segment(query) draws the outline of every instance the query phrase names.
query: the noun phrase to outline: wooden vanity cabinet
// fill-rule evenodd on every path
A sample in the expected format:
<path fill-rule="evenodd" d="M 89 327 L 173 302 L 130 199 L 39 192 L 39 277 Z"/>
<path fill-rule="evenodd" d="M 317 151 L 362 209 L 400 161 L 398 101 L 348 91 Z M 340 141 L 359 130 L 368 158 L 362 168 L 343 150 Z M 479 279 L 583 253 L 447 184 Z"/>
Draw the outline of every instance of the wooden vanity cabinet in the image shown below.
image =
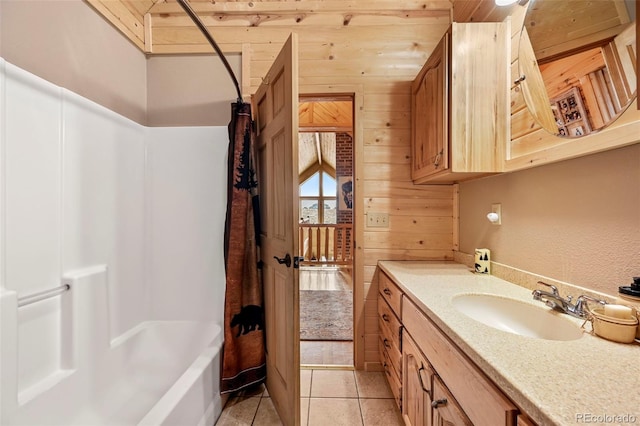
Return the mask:
<path fill-rule="evenodd" d="M 450 183 L 503 171 L 504 154 L 509 137 L 509 65 L 508 60 L 510 56 L 508 23 L 453 23 L 433 52 L 413 82 L 411 88 L 411 147 L 412 151 L 411 174 L 414 183 Z"/>
<path fill-rule="evenodd" d="M 399 408 L 402 408 L 402 336 L 401 305 L 403 293 L 398 287 L 384 272 L 380 271 L 379 276 L 378 313 L 378 321 L 380 333 L 378 346 L 379 348 L 381 362 L 394 397 Z"/>
<path fill-rule="evenodd" d="M 434 323 L 389 276 L 379 269 L 378 280 L 378 320 L 380 332 L 379 343 L 380 359 L 392 391 L 407 426 L 512 426 L 518 425 L 529 426 L 526 417 L 446 335 Z"/>
<path fill-rule="evenodd" d="M 443 398 L 450 402 L 448 410 L 441 410 L 442 414 L 437 414 L 434 408 L 433 425 L 444 424 L 486 426 L 511 426 L 516 424 L 517 408 L 453 342 L 406 296 L 402 302 L 402 318 L 405 334 L 411 337 L 417 348 L 432 367 L 434 376 L 432 400 L 436 401 Z M 465 423 L 465 415 L 471 423 Z M 458 407 L 464 416 L 457 412 Z M 448 391 L 452 398 L 446 397 Z"/>

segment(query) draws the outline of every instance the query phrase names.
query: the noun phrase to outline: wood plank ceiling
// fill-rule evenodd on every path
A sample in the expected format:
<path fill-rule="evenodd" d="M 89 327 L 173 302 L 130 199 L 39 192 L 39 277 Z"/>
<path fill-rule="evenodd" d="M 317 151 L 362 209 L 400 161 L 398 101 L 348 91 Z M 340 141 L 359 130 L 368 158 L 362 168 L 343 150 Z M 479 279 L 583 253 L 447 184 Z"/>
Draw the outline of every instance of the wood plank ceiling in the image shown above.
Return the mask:
<path fill-rule="evenodd" d="M 332 27 L 415 23 L 427 17 L 438 17 L 449 18 L 457 22 L 482 21 L 501 21 L 511 13 L 511 7 L 496 7 L 493 0 L 400 0 L 335 0 L 313 1 L 308 0 L 286 1 L 259 0 L 243 1 L 219 0 L 191 0 L 190 3 L 219 44 L 223 52 L 242 52 L 242 43 L 251 43 L 253 33 L 259 42 L 264 42 L 265 32 L 251 31 L 256 27 L 270 27 L 274 29 L 270 42 L 279 43 L 280 33 L 277 29 L 283 27 L 300 31 L 314 31 L 318 37 L 322 37 L 322 31 Z M 176 1 L 170 0 L 86 0 L 97 11 L 116 27 L 140 49 L 147 54 L 211 53 L 212 49 Z"/>
<path fill-rule="evenodd" d="M 335 132 L 344 132 L 352 134 L 353 119 L 352 102 L 339 100 L 326 101 L 322 100 L 315 101 L 307 97 L 305 101 L 299 103 L 299 126 L 300 130 L 299 143 L 299 175 L 302 175 L 316 164 L 327 166 L 331 175 L 335 177 L 336 161 L 336 139 Z"/>

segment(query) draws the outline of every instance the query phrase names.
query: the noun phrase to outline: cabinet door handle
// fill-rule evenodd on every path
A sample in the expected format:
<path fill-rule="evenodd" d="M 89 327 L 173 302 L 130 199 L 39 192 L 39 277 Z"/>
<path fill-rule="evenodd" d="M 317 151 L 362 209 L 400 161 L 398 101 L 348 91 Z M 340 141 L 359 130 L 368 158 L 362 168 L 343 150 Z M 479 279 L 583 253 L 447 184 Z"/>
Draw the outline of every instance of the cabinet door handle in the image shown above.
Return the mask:
<path fill-rule="evenodd" d="M 383 313 L 382 318 L 385 322 L 389 322 L 390 320 L 389 321 L 389 316 L 386 314 L 384 314 Z"/>
<path fill-rule="evenodd" d="M 387 288 L 386 287 L 383 291 L 384 294 L 389 296 L 391 295 L 391 291 Z"/>
<path fill-rule="evenodd" d="M 425 387 L 423 381 L 421 372 L 426 369 L 424 368 L 423 364 L 418 370 L 417 372 L 419 380 L 422 390 L 430 396 L 431 396 L 431 394 L 430 390 Z"/>
<path fill-rule="evenodd" d="M 436 409 L 440 406 L 443 406 L 447 404 L 447 400 L 445 397 L 444 399 L 434 400 L 431 404 L 431 406 L 435 409 Z"/>
<path fill-rule="evenodd" d="M 383 366 L 384 370 L 387 376 L 391 377 L 391 374 L 389 369 L 389 365 L 385 362 L 384 361 Z"/>
<path fill-rule="evenodd" d="M 390 348 L 391 346 L 388 339 L 385 338 L 383 341 L 383 343 L 386 348 Z"/>
<path fill-rule="evenodd" d="M 435 168 L 438 168 L 440 164 L 440 163 L 443 153 L 442 149 L 436 156 L 433 163 Z"/>

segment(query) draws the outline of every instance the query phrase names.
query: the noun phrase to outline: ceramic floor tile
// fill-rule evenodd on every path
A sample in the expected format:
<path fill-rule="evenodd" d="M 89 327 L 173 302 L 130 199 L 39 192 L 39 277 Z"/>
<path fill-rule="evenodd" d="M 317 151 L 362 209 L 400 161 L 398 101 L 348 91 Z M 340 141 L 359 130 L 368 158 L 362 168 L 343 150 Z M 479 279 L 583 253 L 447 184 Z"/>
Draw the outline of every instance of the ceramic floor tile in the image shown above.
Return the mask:
<path fill-rule="evenodd" d="M 248 387 L 237 393 L 236 397 L 248 397 L 263 396 L 263 395 L 266 391 L 266 386 L 262 383 L 257 385 Z"/>
<path fill-rule="evenodd" d="M 308 426 L 363 426 L 362 417 L 359 404 L 358 399 L 324 398 L 310 398 Z"/>
<path fill-rule="evenodd" d="M 301 426 L 359 426 L 402 426 L 402 419 L 391 395 L 383 373 L 343 370 L 312 370 L 302 369 L 301 374 Z M 282 425 L 264 384 L 241 392 L 241 396 L 230 398 L 215 426 L 278 426 Z"/>
<path fill-rule="evenodd" d="M 354 371 L 358 392 L 359 398 L 393 398 L 393 395 L 389 386 L 384 372 Z"/>
<path fill-rule="evenodd" d="M 358 397 L 354 374 L 353 371 L 337 370 L 313 370 L 311 392 L 311 397 L 346 398 L 356 398 Z"/>
<path fill-rule="evenodd" d="M 307 426 L 308 424 L 309 410 L 310 399 L 308 398 L 301 398 L 301 426 Z"/>
<path fill-rule="evenodd" d="M 262 397 L 256 413 L 254 423 L 253 421 L 253 426 L 280 426 L 283 424 L 272 402 L 271 398 Z"/>
<path fill-rule="evenodd" d="M 403 426 L 403 421 L 394 399 L 359 399 L 364 423 L 364 426 Z"/>
<path fill-rule="evenodd" d="M 301 390 L 300 397 L 309 397 L 310 395 L 312 379 L 312 370 L 300 369 L 300 382 Z"/>
<path fill-rule="evenodd" d="M 252 397 L 246 398 L 238 397 L 234 397 L 227 402 L 217 423 L 216 426 L 250 426 L 253 422 L 261 397 Z"/>

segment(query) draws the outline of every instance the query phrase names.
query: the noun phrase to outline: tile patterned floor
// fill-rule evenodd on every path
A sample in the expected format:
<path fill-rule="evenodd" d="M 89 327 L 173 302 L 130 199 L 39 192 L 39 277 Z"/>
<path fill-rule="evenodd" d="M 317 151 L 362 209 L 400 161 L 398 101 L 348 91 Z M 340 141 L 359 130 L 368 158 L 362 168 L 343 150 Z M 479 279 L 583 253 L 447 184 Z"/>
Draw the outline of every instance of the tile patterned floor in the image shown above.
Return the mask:
<path fill-rule="evenodd" d="M 301 424 L 305 426 L 403 426 L 402 420 L 383 373 L 358 371 L 316 369 L 312 370 L 302 369 L 301 374 Z M 216 426 L 250 426 L 278 426 L 282 424 L 266 391 L 262 385 L 260 387 L 231 398 L 225 407 Z"/>

